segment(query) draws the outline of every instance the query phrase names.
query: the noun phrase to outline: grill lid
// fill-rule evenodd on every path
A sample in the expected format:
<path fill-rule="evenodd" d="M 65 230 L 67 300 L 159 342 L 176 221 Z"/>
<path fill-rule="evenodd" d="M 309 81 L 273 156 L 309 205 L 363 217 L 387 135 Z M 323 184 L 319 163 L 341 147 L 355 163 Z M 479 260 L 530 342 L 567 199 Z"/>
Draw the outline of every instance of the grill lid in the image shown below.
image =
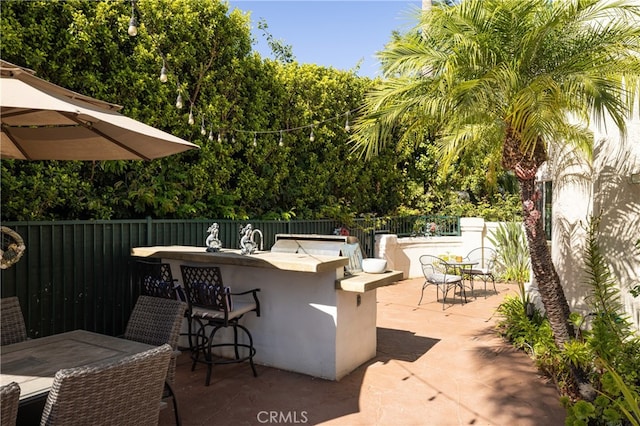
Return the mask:
<path fill-rule="evenodd" d="M 352 236 L 321 235 L 319 234 L 277 234 L 275 237 L 275 242 L 271 249 L 272 252 L 289 253 L 302 253 L 312 255 L 345 256 L 349 258 L 349 265 L 345 266 L 345 273 L 350 274 L 362 271 L 362 261 L 363 255 L 357 238 Z"/>

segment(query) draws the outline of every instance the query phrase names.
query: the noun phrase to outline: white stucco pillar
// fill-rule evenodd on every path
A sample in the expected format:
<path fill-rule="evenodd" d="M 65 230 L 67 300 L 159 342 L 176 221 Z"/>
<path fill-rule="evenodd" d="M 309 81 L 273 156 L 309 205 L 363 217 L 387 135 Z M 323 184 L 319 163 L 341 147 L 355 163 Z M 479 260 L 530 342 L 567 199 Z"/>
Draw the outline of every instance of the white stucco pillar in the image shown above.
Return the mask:
<path fill-rule="evenodd" d="M 383 234 L 379 236 L 378 251 L 375 257 L 386 259 L 387 261 L 387 269 L 394 270 L 402 270 L 395 262 L 396 257 L 395 252 L 397 250 L 398 242 L 398 238 L 396 234 Z"/>
<path fill-rule="evenodd" d="M 486 234 L 485 218 L 473 217 L 466 217 L 464 218 L 460 218 L 460 225 L 463 244 L 461 249 L 463 253 L 459 253 L 464 256 L 472 250 L 483 246 L 484 238 Z"/>

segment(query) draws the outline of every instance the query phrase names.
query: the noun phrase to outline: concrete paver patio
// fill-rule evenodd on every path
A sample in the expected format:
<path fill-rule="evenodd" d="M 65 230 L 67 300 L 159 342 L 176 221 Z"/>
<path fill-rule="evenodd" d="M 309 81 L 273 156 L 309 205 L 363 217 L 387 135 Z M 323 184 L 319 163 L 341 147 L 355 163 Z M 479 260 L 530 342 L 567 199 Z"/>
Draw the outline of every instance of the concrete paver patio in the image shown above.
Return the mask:
<path fill-rule="evenodd" d="M 204 386 L 205 367 L 199 364 L 192 373 L 189 355 L 186 351 L 179 358 L 175 388 L 184 425 L 250 425 L 273 424 L 346 425 L 443 425 L 564 425 L 565 413 L 555 387 L 539 375 L 531 359 L 496 336 L 493 328 L 496 322 L 495 309 L 507 294 L 516 294 L 514 285 L 497 284 L 498 293 L 477 291 L 474 298 L 468 293 L 468 303 L 462 304 L 459 296 L 454 304 L 450 296 L 444 311 L 441 302 L 436 302 L 435 287 L 427 288 L 422 304 L 417 306 L 423 279 L 409 279 L 377 290 L 377 323 L 378 347 L 376 357 L 358 368 L 340 381 L 329 381 L 258 365 L 258 377 L 254 378 L 247 364 L 214 367 L 211 386 Z M 173 414 L 169 408 L 161 412 L 161 425 L 174 424 Z"/>

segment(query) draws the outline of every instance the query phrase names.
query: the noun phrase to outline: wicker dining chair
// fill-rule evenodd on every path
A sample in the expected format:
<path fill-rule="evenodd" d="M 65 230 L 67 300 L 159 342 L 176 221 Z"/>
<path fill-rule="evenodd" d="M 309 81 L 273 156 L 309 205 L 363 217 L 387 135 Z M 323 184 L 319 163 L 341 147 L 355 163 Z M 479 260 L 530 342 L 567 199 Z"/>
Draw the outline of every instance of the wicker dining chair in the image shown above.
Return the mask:
<path fill-rule="evenodd" d="M 257 373 L 253 360 L 256 350 L 253 344 L 253 338 L 249 330 L 238 321 L 247 313 L 254 311 L 260 317 L 260 304 L 257 296 L 258 288 L 242 292 L 231 293 L 230 288 L 223 284 L 220 268 L 216 266 L 209 266 L 205 267 L 181 265 L 182 276 L 186 291 L 190 314 L 189 325 L 189 339 L 193 370 L 198 362 L 207 364 L 206 387 L 210 384 L 212 366 L 218 364 L 240 363 L 248 360 L 255 378 Z M 233 341 L 214 341 L 217 332 L 224 328 L 231 328 L 233 332 Z M 233 348 L 234 357 L 228 356 L 216 356 L 213 348 Z M 239 339 L 239 331 L 243 333 L 246 339 L 243 343 Z M 233 297 L 247 295 L 246 299 Z M 199 358 L 202 353 L 203 359 Z"/>
<path fill-rule="evenodd" d="M 16 424 L 19 404 L 20 390 L 20 386 L 15 382 L 11 382 L 6 385 L 0 386 L 0 414 L 1 412 L 0 423 L 1 426 L 12 426 Z"/>
<path fill-rule="evenodd" d="M 12 297 L 2 298 L 0 304 L 0 345 L 4 346 L 5 345 L 16 343 L 27 340 L 27 335 L 25 323 L 18 297 Z"/>
<path fill-rule="evenodd" d="M 178 300 L 141 295 L 137 300 L 125 330 L 124 337 L 126 339 L 154 345 L 169 344 L 173 350 L 167 371 L 165 397 L 172 397 L 176 424 L 180 425 L 180 419 L 177 400 L 173 391 L 173 386 L 175 381 L 177 357 L 180 353 L 177 349 L 178 340 L 187 304 Z"/>
<path fill-rule="evenodd" d="M 170 345 L 164 345 L 115 361 L 59 370 L 56 374 L 44 408 L 41 420 L 41 426 L 50 425 L 73 426 L 118 425 L 157 426 L 158 422 L 167 368 L 172 352 Z"/>

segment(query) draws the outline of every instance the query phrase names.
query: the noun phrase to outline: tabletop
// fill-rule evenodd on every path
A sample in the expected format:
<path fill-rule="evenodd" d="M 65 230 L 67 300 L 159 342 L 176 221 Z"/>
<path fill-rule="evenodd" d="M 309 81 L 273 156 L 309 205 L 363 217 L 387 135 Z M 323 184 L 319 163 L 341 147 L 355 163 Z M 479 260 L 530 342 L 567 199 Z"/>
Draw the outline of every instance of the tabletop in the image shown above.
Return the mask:
<path fill-rule="evenodd" d="M 480 262 L 476 261 L 459 261 L 461 262 L 455 261 L 446 261 L 446 262 L 449 266 L 460 267 L 464 267 L 477 265 Z"/>
<path fill-rule="evenodd" d="M 25 341 L 0 347 L 0 386 L 15 381 L 21 386 L 20 402 L 40 397 L 50 390 L 56 372 L 61 369 L 81 366 L 98 362 L 111 362 L 153 348 L 154 346 L 119 338 L 81 330 L 78 330 Z"/>

